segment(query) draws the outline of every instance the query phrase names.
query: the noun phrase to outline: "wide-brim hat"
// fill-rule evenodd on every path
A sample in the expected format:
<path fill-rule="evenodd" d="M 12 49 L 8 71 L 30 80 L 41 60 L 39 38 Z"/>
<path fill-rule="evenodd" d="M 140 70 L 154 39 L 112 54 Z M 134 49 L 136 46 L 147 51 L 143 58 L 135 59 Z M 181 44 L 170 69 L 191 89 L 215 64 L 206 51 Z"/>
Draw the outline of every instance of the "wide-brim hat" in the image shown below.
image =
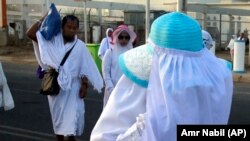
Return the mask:
<path fill-rule="evenodd" d="M 144 45 L 134 48 L 124 53 L 119 56 L 119 65 L 121 69 L 125 76 L 135 83 L 141 86 L 146 88 L 148 85 L 148 81 L 150 73 L 152 63 L 153 49 L 149 44 L 144 44 Z"/>

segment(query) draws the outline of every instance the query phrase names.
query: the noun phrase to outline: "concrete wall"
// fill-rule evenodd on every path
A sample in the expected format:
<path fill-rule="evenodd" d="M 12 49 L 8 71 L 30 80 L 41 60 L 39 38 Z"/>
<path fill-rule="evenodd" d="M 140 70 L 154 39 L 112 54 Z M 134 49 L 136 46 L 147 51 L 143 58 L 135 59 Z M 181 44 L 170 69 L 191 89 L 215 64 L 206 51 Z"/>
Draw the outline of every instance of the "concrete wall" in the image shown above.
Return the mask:
<path fill-rule="evenodd" d="M 6 15 L 6 0 L 1 0 L 0 3 L 0 46 L 4 46 L 7 45 L 7 35 L 6 20 L 7 22 Z"/>
<path fill-rule="evenodd" d="M 7 30 L 5 29 L 0 29 L 0 39 L 1 43 L 0 41 L 0 46 L 6 46 L 7 44 L 7 36 L 8 38 L 7 34 Z"/>
<path fill-rule="evenodd" d="M 174 3 L 178 1 L 176 0 L 150 0 L 150 9 L 153 10 L 162 10 L 171 11 L 172 9 L 171 10 L 164 4 L 169 3 Z M 142 4 L 146 5 L 146 0 L 124 0 L 126 1 L 122 0 L 94 0 L 97 1 L 114 2 L 130 3 L 137 4 Z M 222 1 L 220 0 L 187 0 L 187 2 L 191 2 L 204 3 L 219 3 Z M 230 2 L 232 0 L 226 0 Z"/>

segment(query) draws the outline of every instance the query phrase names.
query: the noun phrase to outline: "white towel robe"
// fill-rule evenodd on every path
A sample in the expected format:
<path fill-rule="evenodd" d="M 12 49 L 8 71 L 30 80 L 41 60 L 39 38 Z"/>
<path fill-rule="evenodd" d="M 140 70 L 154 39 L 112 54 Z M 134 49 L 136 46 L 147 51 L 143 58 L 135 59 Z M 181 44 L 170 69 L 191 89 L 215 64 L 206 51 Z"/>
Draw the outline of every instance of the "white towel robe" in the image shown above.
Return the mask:
<path fill-rule="evenodd" d="M 13 109 L 15 106 L 13 98 L 7 82 L 6 76 L 5 76 L 1 62 L 0 63 L 0 108 L 3 107 L 5 111 Z"/>
<path fill-rule="evenodd" d="M 124 134 L 136 121 L 136 117 L 140 115 L 138 114 L 145 113 L 146 109 L 146 91 L 147 89 L 140 86 L 130 80 L 124 75 L 123 75 L 119 81 L 111 94 L 106 106 L 103 111 L 96 124 L 92 131 L 90 140 L 93 141 L 116 141 L 118 136 Z"/>
<path fill-rule="evenodd" d="M 100 93 L 103 86 L 103 81 L 101 76 L 86 46 L 82 41 L 77 39 L 78 40 L 72 51 L 64 64 L 59 70 L 58 82 L 60 86 L 61 90 L 57 96 L 48 96 L 48 100 L 55 134 L 67 136 L 68 135 L 81 135 L 83 131 L 84 123 L 84 114 L 85 110 L 84 105 L 84 100 L 79 97 L 80 82 L 80 77 L 86 75 L 96 90 L 97 89 Z M 59 65 L 66 52 L 72 47 L 76 40 L 72 43 L 68 43 L 64 45 L 63 40 L 62 34 L 59 34 L 50 41 L 45 40 L 41 35 L 40 32 L 37 32 L 38 43 L 41 60 L 44 65 L 53 67 L 54 68 L 58 68 Z"/>

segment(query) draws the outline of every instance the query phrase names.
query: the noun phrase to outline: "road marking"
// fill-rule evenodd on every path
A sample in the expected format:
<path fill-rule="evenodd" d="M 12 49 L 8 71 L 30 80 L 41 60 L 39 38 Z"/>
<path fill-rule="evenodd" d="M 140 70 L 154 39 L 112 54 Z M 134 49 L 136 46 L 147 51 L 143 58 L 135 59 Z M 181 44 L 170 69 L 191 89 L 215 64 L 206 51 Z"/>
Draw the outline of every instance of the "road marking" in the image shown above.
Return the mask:
<path fill-rule="evenodd" d="M 250 92 L 242 91 L 237 91 L 237 93 L 235 92 L 236 95 L 250 95 Z"/>
<path fill-rule="evenodd" d="M 4 125 L 0 125 L 0 128 L 4 129 L 6 130 L 2 130 L 0 129 L 0 133 L 7 134 L 15 136 L 18 136 L 31 139 L 34 139 L 38 141 L 44 141 L 45 139 L 47 140 L 49 138 L 54 138 L 55 136 L 54 134 L 50 134 L 36 131 L 29 130 L 21 128 L 18 128 L 10 126 Z M 17 131 L 22 132 L 28 134 L 33 134 L 33 136 L 31 135 L 26 135 L 21 133 L 17 133 L 15 132 L 19 132 Z M 14 130 L 12 131 L 5 131 L 7 130 L 5 129 Z M 44 138 L 36 137 L 39 136 L 37 135 L 44 137 L 46 138 Z M 79 141 L 83 141 L 85 140 L 77 139 Z"/>
<path fill-rule="evenodd" d="M 35 134 L 43 136 L 52 137 L 55 135 L 51 134 L 45 133 L 34 131 L 33 131 L 25 129 L 13 127 L 4 125 L 0 125 L 0 128 L 8 129 L 12 130 L 19 131 L 27 133 Z"/>
<path fill-rule="evenodd" d="M 22 137 L 34 140 L 39 141 L 49 140 L 47 138 L 45 139 L 46 138 L 41 138 L 34 136 L 26 135 L 18 133 L 11 132 L 0 130 L 0 133 L 5 134 L 9 134 L 10 135 Z"/>

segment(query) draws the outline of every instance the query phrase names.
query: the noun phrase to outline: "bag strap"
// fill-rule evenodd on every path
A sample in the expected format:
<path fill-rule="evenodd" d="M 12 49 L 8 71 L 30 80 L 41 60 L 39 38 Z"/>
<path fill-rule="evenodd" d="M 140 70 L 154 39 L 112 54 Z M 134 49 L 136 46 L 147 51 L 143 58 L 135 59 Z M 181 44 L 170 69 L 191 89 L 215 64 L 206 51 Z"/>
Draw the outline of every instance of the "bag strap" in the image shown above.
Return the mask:
<path fill-rule="evenodd" d="M 110 38 L 106 37 L 107 41 L 106 40 L 108 48 L 109 50 L 109 39 Z"/>
<path fill-rule="evenodd" d="M 74 47 L 77 42 L 78 41 L 76 41 L 71 49 L 68 51 L 66 53 L 60 64 L 60 66 L 64 66 L 63 65 L 68 57 L 70 53 Z M 78 39 L 77 38 L 77 40 L 78 40 Z"/>

